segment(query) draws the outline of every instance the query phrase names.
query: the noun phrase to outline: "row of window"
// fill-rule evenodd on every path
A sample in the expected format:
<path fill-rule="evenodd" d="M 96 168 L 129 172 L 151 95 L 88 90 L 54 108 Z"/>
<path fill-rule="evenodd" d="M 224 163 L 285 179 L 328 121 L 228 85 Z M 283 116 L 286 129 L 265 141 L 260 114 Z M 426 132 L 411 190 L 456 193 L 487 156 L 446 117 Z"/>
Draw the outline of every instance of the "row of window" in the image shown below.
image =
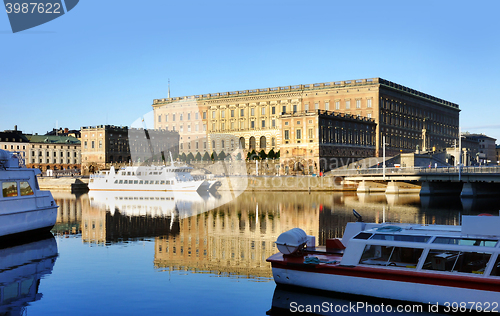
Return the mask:
<path fill-rule="evenodd" d="M 129 180 L 115 180 L 114 184 L 142 184 L 159 185 L 159 184 L 163 185 L 167 184 L 168 185 L 172 184 L 173 185 L 175 183 L 174 180 Z"/>
<path fill-rule="evenodd" d="M 164 121 L 167 122 L 172 121 L 176 121 L 176 115 L 175 113 L 171 113 L 173 114 L 158 115 L 158 122 L 162 122 L 162 117 L 164 117 Z M 179 121 L 183 121 L 184 119 L 184 113 L 181 113 L 178 115 Z M 199 112 L 195 112 L 194 115 L 194 119 L 197 120 L 199 119 Z M 190 112 L 188 112 L 187 115 L 187 120 L 191 120 L 192 116 Z M 203 112 L 203 119 L 206 119 L 206 112 Z"/>
<path fill-rule="evenodd" d="M 43 156 L 43 153 L 45 152 L 39 151 L 38 152 L 32 151 L 31 154 L 32 157 L 39 156 L 39 157 Z M 46 158 L 50 156 L 50 152 L 46 150 L 45 154 Z M 59 154 L 60 157 L 64 157 L 64 152 L 60 151 Z M 71 153 L 70 152 L 66 152 L 66 157 L 71 157 Z M 52 152 L 52 156 L 55 157 L 57 157 L 57 152 Z M 73 152 L 73 157 L 77 158 L 77 152 Z"/>
<path fill-rule="evenodd" d="M 21 196 L 26 196 L 33 195 L 34 193 L 30 185 L 27 181 L 22 181 L 18 182 L 14 181 L 5 181 L 7 182 L 2 182 L 2 196 L 5 198 Z M 18 193 L 18 189 L 19 187 L 19 191 Z"/>
<path fill-rule="evenodd" d="M 452 250 L 430 249 L 426 257 L 422 267 L 423 270 L 429 270 L 451 272 L 457 272 L 479 274 L 484 274 L 492 253 L 481 251 L 464 251 Z M 362 264 L 372 265 L 393 266 L 403 268 L 416 268 L 423 252 L 422 248 L 397 247 L 393 246 L 368 245 L 365 248 L 359 263 Z M 493 276 L 500 276 L 500 255 L 494 264 L 491 274 Z"/>
<path fill-rule="evenodd" d="M 75 164 L 79 163 L 77 161 L 77 159 L 73 159 L 73 162 L 71 162 L 71 159 L 67 159 L 66 162 L 66 164 L 71 164 L 71 163 Z M 58 164 L 57 159 L 53 159 L 52 162 L 54 164 Z M 41 157 L 39 160 L 38 158 L 38 163 L 43 163 L 43 159 Z M 36 159 L 34 158 L 32 158 L 31 161 L 31 163 L 36 163 Z M 60 159 L 60 164 L 65 164 L 64 159 Z M 50 164 L 50 159 L 47 158 L 45 163 Z"/>

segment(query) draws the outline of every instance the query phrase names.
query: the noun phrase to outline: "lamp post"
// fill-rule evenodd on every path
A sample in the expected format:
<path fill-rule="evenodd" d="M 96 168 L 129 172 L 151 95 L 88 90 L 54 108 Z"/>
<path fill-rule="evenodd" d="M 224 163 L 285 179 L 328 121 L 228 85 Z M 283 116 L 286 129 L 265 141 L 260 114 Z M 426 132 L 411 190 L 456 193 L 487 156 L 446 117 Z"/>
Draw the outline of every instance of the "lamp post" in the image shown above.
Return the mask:
<path fill-rule="evenodd" d="M 385 136 L 383 136 L 383 179 L 385 182 L 385 172 L 386 170 L 385 171 L 386 166 L 385 161 L 385 147 L 386 145 Z"/>

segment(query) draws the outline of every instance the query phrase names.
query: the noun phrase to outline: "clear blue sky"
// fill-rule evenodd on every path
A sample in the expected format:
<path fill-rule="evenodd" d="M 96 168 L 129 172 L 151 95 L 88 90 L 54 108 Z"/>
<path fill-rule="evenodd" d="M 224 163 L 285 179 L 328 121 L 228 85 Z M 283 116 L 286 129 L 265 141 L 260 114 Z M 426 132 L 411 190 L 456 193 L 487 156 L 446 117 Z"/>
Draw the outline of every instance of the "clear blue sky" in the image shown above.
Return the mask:
<path fill-rule="evenodd" d="M 78 129 L 82 126 L 105 124 L 128 125 L 152 109 L 153 99 L 167 97 L 167 80 L 171 79 L 171 96 L 177 96 L 320 82 L 380 77 L 461 105 L 461 131 L 481 132 L 500 140 L 499 104 L 500 62 L 500 36 L 499 1 L 256 1 L 80 0 L 79 4 L 64 16 L 30 30 L 12 34 L 6 13 L 0 15 L 0 130 L 11 129 L 15 126 L 27 133 L 43 133 L 57 126 Z"/>

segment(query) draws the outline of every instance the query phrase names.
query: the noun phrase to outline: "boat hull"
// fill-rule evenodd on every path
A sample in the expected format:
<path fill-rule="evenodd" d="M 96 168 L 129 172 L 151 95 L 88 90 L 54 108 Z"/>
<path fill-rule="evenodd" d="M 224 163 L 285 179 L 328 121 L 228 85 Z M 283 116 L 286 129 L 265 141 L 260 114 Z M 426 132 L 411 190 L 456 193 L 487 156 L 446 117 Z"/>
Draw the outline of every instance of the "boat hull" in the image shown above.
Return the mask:
<path fill-rule="evenodd" d="M 19 212 L 6 213 L 0 214 L 0 237 L 5 237 L 18 234 L 31 235 L 49 231 L 52 229 L 56 221 L 57 215 L 57 206 Z"/>
<path fill-rule="evenodd" d="M 353 267 L 335 267 L 327 268 L 320 265 L 297 265 L 293 268 L 289 267 L 276 267 L 280 264 L 273 264 L 273 276 L 276 283 L 285 286 L 296 286 L 324 291 L 335 292 L 353 295 L 361 295 L 390 300 L 406 301 L 433 305 L 438 304 L 443 307 L 450 306 L 464 306 L 467 310 L 488 307 L 490 311 L 500 312 L 498 300 L 500 293 L 500 280 L 483 280 L 479 277 L 475 278 L 444 278 L 432 273 L 425 275 L 414 273 L 407 273 L 395 274 L 393 270 L 386 273 L 380 273 L 380 271 L 369 271 L 369 269 L 360 269 Z"/>

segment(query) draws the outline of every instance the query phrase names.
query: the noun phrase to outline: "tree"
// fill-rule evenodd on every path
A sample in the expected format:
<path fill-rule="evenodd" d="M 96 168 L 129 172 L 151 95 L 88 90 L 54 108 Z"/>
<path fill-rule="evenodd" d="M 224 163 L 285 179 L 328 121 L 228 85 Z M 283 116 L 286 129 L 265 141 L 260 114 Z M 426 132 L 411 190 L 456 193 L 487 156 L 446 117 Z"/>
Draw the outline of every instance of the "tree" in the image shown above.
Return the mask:
<path fill-rule="evenodd" d="M 208 162 L 211 158 L 209 154 L 207 153 L 209 152 L 205 152 L 203 157 L 203 161 L 204 161 Z"/>
<path fill-rule="evenodd" d="M 280 159 L 280 152 L 279 150 L 276 154 L 275 159 Z"/>
<path fill-rule="evenodd" d="M 247 160 L 258 160 L 259 158 L 255 151 L 255 150 L 250 151 L 252 152 L 248 152 L 247 156 Z"/>
<path fill-rule="evenodd" d="M 214 161 L 216 160 L 217 155 L 215 151 L 213 151 L 211 155 L 211 160 Z"/>
<path fill-rule="evenodd" d="M 262 160 L 265 160 L 267 157 L 267 155 L 264 150 L 261 150 L 258 155 L 260 156 L 258 157 Z"/>
<path fill-rule="evenodd" d="M 186 160 L 186 162 L 189 163 L 194 160 L 194 156 L 191 152 L 187 155 Z"/>
<path fill-rule="evenodd" d="M 240 161 L 241 159 L 242 161 L 242 157 L 241 153 L 238 153 L 236 156 L 236 160 Z"/>
<path fill-rule="evenodd" d="M 225 155 L 224 151 L 221 151 L 218 156 L 218 160 L 222 161 L 223 160 L 226 158 L 226 153 Z"/>
<path fill-rule="evenodd" d="M 185 162 L 186 160 L 186 154 L 184 153 L 182 153 L 179 157 L 180 160 Z"/>
<path fill-rule="evenodd" d="M 268 159 L 274 159 L 276 158 L 276 154 L 272 148 L 268 153 L 267 156 Z"/>
<path fill-rule="evenodd" d="M 195 160 L 199 162 L 200 161 L 202 160 L 202 156 L 201 156 L 200 152 L 198 152 L 195 157 Z"/>

